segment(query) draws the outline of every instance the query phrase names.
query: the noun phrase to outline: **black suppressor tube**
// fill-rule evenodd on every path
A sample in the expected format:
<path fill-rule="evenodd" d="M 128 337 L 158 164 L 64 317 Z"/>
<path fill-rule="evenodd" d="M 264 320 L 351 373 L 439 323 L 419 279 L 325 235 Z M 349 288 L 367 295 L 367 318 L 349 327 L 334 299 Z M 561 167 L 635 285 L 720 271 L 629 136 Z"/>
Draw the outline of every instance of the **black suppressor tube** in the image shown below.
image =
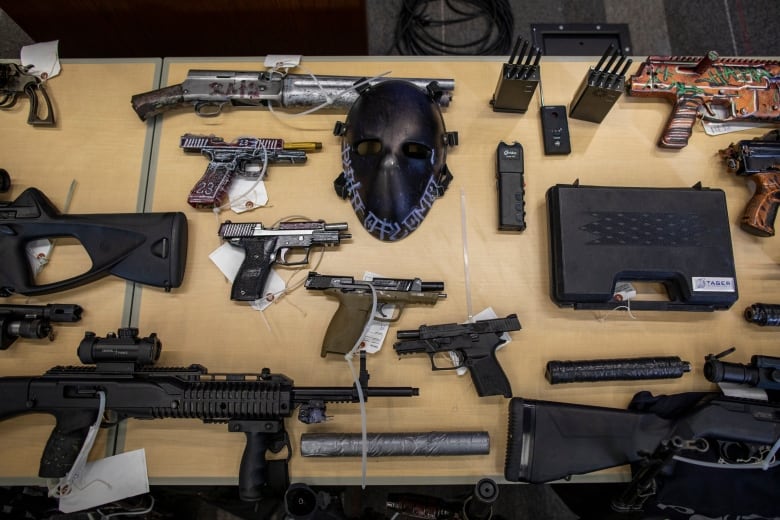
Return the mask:
<path fill-rule="evenodd" d="M 575 361 L 551 361 L 547 363 L 545 376 L 551 384 L 582 382 L 629 380 L 664 379 L 678 378 L 692 369 L 690 363 L 675 356 L 673 357 L 655 357 Z"/>
<path fill-rule="evenodd" d="M 430 432 L 416 433 L 367 433 L 368 442 L 367 453 L 368 457 L 389 456 L 440 456 L 489 454 L 490 449 L 489 432 Z M 362 435 L 350 433 L 334 433 L 332 434 L 302 434 L 300 446 L 301 455 L 305 457 L 347 457 L 362 456 Z"/>
<path fill-rule="evenodd" d="M 745 319 L 750 323 L 754 323 L 760 326 L 780 326 L 780 305 L 773 304 L 756 303 L 745 309 L 744 314 Z"/>

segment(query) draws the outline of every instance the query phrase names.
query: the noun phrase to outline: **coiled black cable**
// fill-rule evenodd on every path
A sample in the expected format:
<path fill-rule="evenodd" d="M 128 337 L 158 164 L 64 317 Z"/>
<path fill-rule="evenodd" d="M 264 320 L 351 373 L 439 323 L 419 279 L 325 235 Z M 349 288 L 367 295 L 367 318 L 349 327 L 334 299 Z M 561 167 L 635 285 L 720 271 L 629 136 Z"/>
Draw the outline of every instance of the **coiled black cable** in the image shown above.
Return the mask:
<path fill-rule="evenodd" d="M 442 0 L 403 0 L 402 5 L 395 28 L 394 43 L 390 53 L 396 49 L 400 55 L 507 55 L 511 49 L 514 19 L 508 0 Z M 461 24 L 470 24 L 474 28 L 485 27 L 482 33 L 470 41 L 463 41 L 463 35 L 472 31 L 464 31 Z M 432 8 L 437 6 L 446 7 L 449 11 L 440 14 L 440 20 Z"/>

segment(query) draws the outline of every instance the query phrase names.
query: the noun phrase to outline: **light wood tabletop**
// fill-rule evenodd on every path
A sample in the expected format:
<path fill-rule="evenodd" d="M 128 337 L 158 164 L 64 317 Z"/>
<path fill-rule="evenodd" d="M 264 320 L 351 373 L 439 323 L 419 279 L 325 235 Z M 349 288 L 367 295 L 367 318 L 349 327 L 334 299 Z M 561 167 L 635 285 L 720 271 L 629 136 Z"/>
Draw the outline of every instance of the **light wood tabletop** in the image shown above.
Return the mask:
<path fill-rule="evenodd" d="M 83 176 L 70 212 L 135 210 L 146 134 L 153 129 L 146 211 L 184 211 L 189 224 L 189 248 L 183 286 L 168 293 L 147 286 L 136 290 L 132 303 L 125 300 L 124 282 L 111 278 L 46 299 L 83 304 L 88 314 L 78 326 L 59 327 L 61 334 L 51 346 L 19 342 L 0 357 L 2 375 L 37 374 L 55 364 L 76 364 L 74 352 L 84 328 L 101 333 L 116 329 L 127 312 L 143 336 L 155 331 L 164 343 L 159 366 L 205 365 L 211 372 L 256 373 L 265 367 L 288 376 L 301 386 L 351 386 L 350 370 L 340 356 L 319 357 L 323 337 L 338 303 L 322 294 L 298 287 L 261 312 L 230 299 L 230 284 L 208 257 L 222 243 L 217 233 L 221 221 L 260 222 L 267 226 L 292 215 L 348 224 L 352 239 L 313 257 L 310 265 L 301 269 L 278 269 L 283 279 L 302 280 L 310 269 L 323 274 L 361 277 L 366 270 L 386 277 L 444 281 L 447 297 L 433 306 L 409 306 L 391 327 L 380 353 L 369 355 L 370 386 L 418 386 L 419 397 L 368 399 L 367 418 L 369 432 L 488 431 L 491 454 L 428 458 L 394 457 L 368 459 L 369 484 L 468 483 L 485 476 L 502 480 L 507 441 L 508 401 L 505 397 L 479 397 L 468 375 L 432 371 L 426 355 L 397 358 L 392 348 L 397 330 L 462 321 L 490 306 L 500 318 L 516 312 L 523 328 L 496 354 L 516 397 L 625 408 L 637 390 L 666 394 L 715 388 L 701 375 L 704 356 L 737 346 L 733 361 L 746 362 L 752 354 L 777 354 L 776 331 L 745 322 L 742 310 L 752 302 L 775 302 L 780 284 L 778 239 L 749 236 L 739 228 L 739 220 L 752 191 L 745 181 L 729 173 L 717 152 L 737 140 L 761 136 L 768 130 L 759 128 L 711 138 L 697 124 L 687 148 L 673 152 L 655 146 L 672 106 L 665 101 L 622 96 L 601 124 L 569 119 L 572 153 L 564 156 L 544 156 L 537 93 L 526 114 L 495 113 L 489 105 L 501 68 L 502 59 L 440 59 L 314 58 L 304 60 L 305 72 L 334 75 L 455 78 L 454 100 L 443 112 L 447 131 L 458 131 L 458 145 L 448 149 L 447 164 L 455 178 L 416 231 L 398 242 L 381 242 L 364 230 L 348 202 L 336 196 L 332 183 L 341 171 L 341 139 L 332 133 L 336 122 L 346 120 L 345 112 L 324 111 L 293 118 L 290 111 L 231 107 L 215 118 L 200 118 L 189 108 L 173 111 L 144 124 L 129 109 L 130 95 L 150 90 L 151 71 L 136 63 L 68 65 L 62 77 L 50 82 L 63 127 L 54 131 L 27 128 L 20 114 L 0 114 L 7 169 L 21 182 L 41 187 L 61 201 L 72 176 Z M 740 298 L 730 310 L 716 312 L 590 311 L 560 308 L 549 298 L 549 239 L 544 195 L 552 185 L 577 181 L 584 185 L 634 187 L 690 187 L 698 182 L 726 193 Z M 207 166 L 207 158 L 181 151 L 178 140 L 185 133 L 214 134 L 230 141 L 242 135 L 322 142 L 322 151 L 309 153 L 306 165 L 270 165 L 267 178 L 268 206 L 239 214 L 192 209 L 186 197 Z M 151 421 L 130 420 L 123 424 L 117 450 L 144 448 L 151 482 L 236 482 L 245 436 L 227 432 L 227 425 L 168 419 Z M 692 372 L 674 380 L 551 385 L 543 378 L 546 361 L 677 355 L 693 364 Z M 360 458 L 303 458 L 298 451 L 301 433 L 360 432 L 360 412 L 357 404 L 331 404 L 325 424 L 305 425 L 292 418 L 285 422 L 292 444 L 290 471 L 293 480 L 317 484 L 361 482 Z M 525 155 L 525 202 L 527 229 L 518 233 L 497 231 L 496 148 L 500 141 L 522 143 Z M 31 417 L 0 422 L 4 459 L 1 477 L 34 477 L 50 423 Z M 568 105 L 593 61 L 544 59 L 541 67 L 545 104 Z M 161 86 L 181 84 L 190 69 L 261 70 L 263 60 L 164 60 Z M 640 298 L 658 298 L 657 286 L 640 287 Z M 625 478 L 627 471 L 595 474 L 594 479 Z M 113 95 L 103 98 L 105 81 Z"/>

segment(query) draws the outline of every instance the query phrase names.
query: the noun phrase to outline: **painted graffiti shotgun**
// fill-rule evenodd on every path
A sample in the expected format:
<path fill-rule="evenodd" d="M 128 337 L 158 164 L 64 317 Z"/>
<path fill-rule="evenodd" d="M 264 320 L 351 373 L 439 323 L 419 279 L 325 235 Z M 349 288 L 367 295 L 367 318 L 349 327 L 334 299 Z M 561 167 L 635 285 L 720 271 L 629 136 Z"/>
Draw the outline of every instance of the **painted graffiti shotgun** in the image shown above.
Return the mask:
<path fill-rule="evenodd" d="M 132 107 L 141 119 L 145 121 L 159 114 L 175 108 L 192 105 L 198 115 L 206 117 L 218 115 L 226 104 L 237 106 L 267 106 L 272 103 L 283 108 L 313 107 L 330 102 L 329 108 L 347 110 L 359 96 L 354 84 L 370 78 L 365 77 L 288 74 L 273 72 L 190 70 L 183 83 L 132 96 L 131 101 Z M 423 89 L 430 83 L 435 81 L 444 94 L 438 101 L 441 106 L 448 106 L 455 86 L 455 79 L 401 78 L 414 84 Z M 370 85 L 383 81 L 384 77 L 371 80 Z"/>
<path fill-rule="evenodd" d="M 667 99 L 674 103 L 674 108 L 657 145 L 667 148 L 682 148 L 687 145 L 694 125 L 703 106 L 702 118 L 715 122 L 743 122 L 752 121 L 780 123 L 780 61 L 774 60 L 735 58 L 722 58 L 713 50 L 702 57 L 682 56 L 651 56 L 639 66 L 637 73 L 629 78 L 628 89 L 629 95 L 641 97 L 659 97 Z"/>

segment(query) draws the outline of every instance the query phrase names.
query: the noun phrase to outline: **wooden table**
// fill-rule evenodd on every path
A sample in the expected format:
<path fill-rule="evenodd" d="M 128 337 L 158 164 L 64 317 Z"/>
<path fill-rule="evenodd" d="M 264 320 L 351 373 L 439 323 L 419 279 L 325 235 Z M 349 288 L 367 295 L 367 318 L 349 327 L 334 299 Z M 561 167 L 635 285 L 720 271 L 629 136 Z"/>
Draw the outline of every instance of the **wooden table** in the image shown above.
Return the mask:
<path fill-rule="evenodd" d="M 709 138 L 697 125 L 688 147 L 678 151 L 660 150 L 655 144 L 672 107 L 662 101 L 622 97 L 601 125 L 571 119 L 572 154 L 565 156 L 544 156 L 537 100 L 524 115 L 492 112 L 490 105 L 502 59 L 305 59 L 307 72 L 370 77 L 390 70 L 392 76 L 455 78 L 454 103 L 443 112 L 447 130 L 459 132 L 459 145 L 449 150 L 447 161 L 454 178 L 446 194 L 437 201 L 419 229 L 398 243 L 379 242 L 363 229 L 348 203 L 336 196 L 331 183 L 341 171 L 340 142 L 332 128 L 347 115 L 325 111 L 295 119 L 263 109 L 232 109 L 215 118 L 200 118 L 185 108 L 142 125 L 128 109 L 115 121 L 96 116 L 93 123 L 112 135 L 146 135 L 154 127 L 146 211 L 185 211 L 189 222 L 189 250 L 184 284 L 170 293 L 144 286 L 130 304 L 123 300 L 122 281 L 107 279 L 55 298 L 79 303 L 89 310 L 100 293 L 107 299 L 79 325 L 102 333 L 117 328 L 123 312 L 144 336 L 155 331 L 164 343 L 160 366 L 203 364 L 212 372 L 259 372 L 264 366 L 290 377 L 300 386 L 350 386 L 351 376 L 344 359 L 318 356 L 323 335 L 337 307 L 336 301 L 300 288 L 283 297 L 262 314 L 229 298 L 230 285 L 207 255 L 219 246 L 218 225 L 225 220 L 270 224 L 290 215 L 348 223 L 353 239 L 325 252 L 316 270 L 323 274 L 361 276 L 367 270 L 389 277 L 444 281 L 447 298 L 433 307 L 409 307 L 391 329 L 383 349 L 368 360 L 372 386 L 419 386 L 419 397 L 368 399 L 368 430 L 373 432 L 454 431 L 483 430 L 491 434 L 489 456 L 368 459 L 368 484 L 471 483 L 484 476 L 502 480 L 507 434 L 507 398 L 478 396 L 469 377 L 431 370 L 426 356 L 397 358 L 391 347 L 397 330 L 466 320 L 469 289 L 473 314 L 491 306 L 499 317 L 516 312 L 523 327 L 497 355 L 518 397 L 624 408 L 635 392 L 671 393 L 714 388 L 702 375 L 703 356 L 735 345 L 739 350 L 729 360 L 746 363 L 751 354 L 777 354 L 776 331 L 748 324 L 741 315 L 747 304 L 775 301 L 780 284 L 778 239 L 759 239 L 742 232 L 737 224 L 751 193 L 745 182 L 729 173 L 716 152 L 734 141 L 763 135 L 765 128 Z M 669 187 L 689 187 L 698 182 L 726 191 L 741 299 L 729 310 L 711 313 L 647 312 L 593 312 L 558 308 L 549 298 L 549 265 L 545 191 L 554 184 L 577 181 L 586 185 Z M 310 154 L 306 166 L 270 166 L 267 183 L 270 205 L 240 215 L 191 209 L 186 202 L 188 192 L 207 167 L 206 157 L 182 152 L 178 139 L 185 133 L 215 134 L 229 141 L 243 135 L 323 142 L 323 151 Z M 226 425 L 205 425 L 195 420 L 128 421 L 118 434 L 117 451 L 145 448 L 152 483 L 236 483 L 245 436 L 228 433 Z M 549 385 L 543 375 L 547 360 L 584 359 L 676 355 L 693 363 L 694 370 L 680 379 L 651 382 Z M 360 482 L 360 459 L 302 458 L 298 450 L 300 435 L 306 432 L 360 432 L 360 413 L 357 404 L 329 405 L 330 421 L 309 427 L 291 419 L 285 423 L 294 447 L 289 469 L 293 480 L 316 484 L 352 484 Z M 521 233 L 497 232 L 495 153 L 499 141 L 522 143 L 525 152 L 527 229 Z M 20 343 L 0 359 L 2 374 L 37 373 L 55 363 L 72 363 L 79 327 L 61 327 L 62 335 L 51 347 Z M 542 60 L 545 103 L 567 105 L 592 62 Z M 13 420 L 0 425 L 18 433 L 1 449 L 13 459 L 22 446 L 26 453 L 9 477 L 34 476 L 47 425 Z M 80 156 L 77 142 L 108 137 L 96 132 L 84 137 L 63 136 L 47 150 L 73 143 L 67 159 L 84 161 L 90 180 L 109 174 L 125 180 L 117 171 L 144 158 L 143 147 L 112 154 L 113 163 Z M 181 83 L 189 69 L 260 70 L 263 60 L 164 60 L 161 85 Z M 150 90 L 134 73 L 136 84 L 115 89 L 117 105 L 124 108 L 131 94 Z M 127 64 L 96 72 L 112 80 L 125 75 Z M 61 113 L 62 122 L 90 116 L 84 108 Z M 592 474 L 594 480 L 624 479 L 627 471 Z M 65 74 L 61 86 L 52 82 L 52 95 L 65 104 Z M 470 288 L 466 287 L 463 235 L 467 236 Z M 307 270 L 281 269 L 282 277 L 305 278 Z M 650 285 L 640 297 L 657 297 L 657 288 Z M 58 172 L 73 170 L 52 158 Z M 30 141 L 20 139 L 17 147 L 32 150 Z M 13 128 L 28 130 L 21 120 Z M 89 183 L 91 190 L 107 184 Z"/>
<path fill-rule="evenodd" d="M 26 124 L 29 102 L 23 95 L 13 109 L 0 112 L 0 154 L 12 180 L 12 189 L 0 198 L 11 201 L 29 187 L 37 187 L 64 213 L 71 185 L 75 187 L 68 213 L 132 213 L 143 209 L 151 147 L 152 128 L 139 123 L 129 103 L 131 94 L 158 86 L 162 61 L 158 59 L 139 60 L 120 60 L 62 61 L 62 73 L 48 82 L 46 87 L 52 102 L 56 119 L 56 127 L 34 127 Z M 39 375 L 55 365 L 77 364 L 76 349 L 86 329 L 103 335 L 128 324 L 133 284 L 110 276 L 95 283 L 53 294 L 34 297 L 16 296 L 1 300 L 2 304 L 27 304 L 68 303 L 81 305 L 84 309 L 82 321 L 72 324 L 55 324 L 56 342 L 19 339 L 0 355 L 0 375 Z M 0 437 L 4 438 L 0 480 L 16 483 L 36 479 L 40 457 L 54 422 L 53 416 L 37 414 L 0 422 Z M 74 240 L 60 239 L 53 250 L 50 262 L 35 281 L 43 283 L 59 280 L 89 270 L 90 262 L 82 247 Z M 101 432 L 91 456 L 99 458 L 115 450 L 113 433 Z"/>

